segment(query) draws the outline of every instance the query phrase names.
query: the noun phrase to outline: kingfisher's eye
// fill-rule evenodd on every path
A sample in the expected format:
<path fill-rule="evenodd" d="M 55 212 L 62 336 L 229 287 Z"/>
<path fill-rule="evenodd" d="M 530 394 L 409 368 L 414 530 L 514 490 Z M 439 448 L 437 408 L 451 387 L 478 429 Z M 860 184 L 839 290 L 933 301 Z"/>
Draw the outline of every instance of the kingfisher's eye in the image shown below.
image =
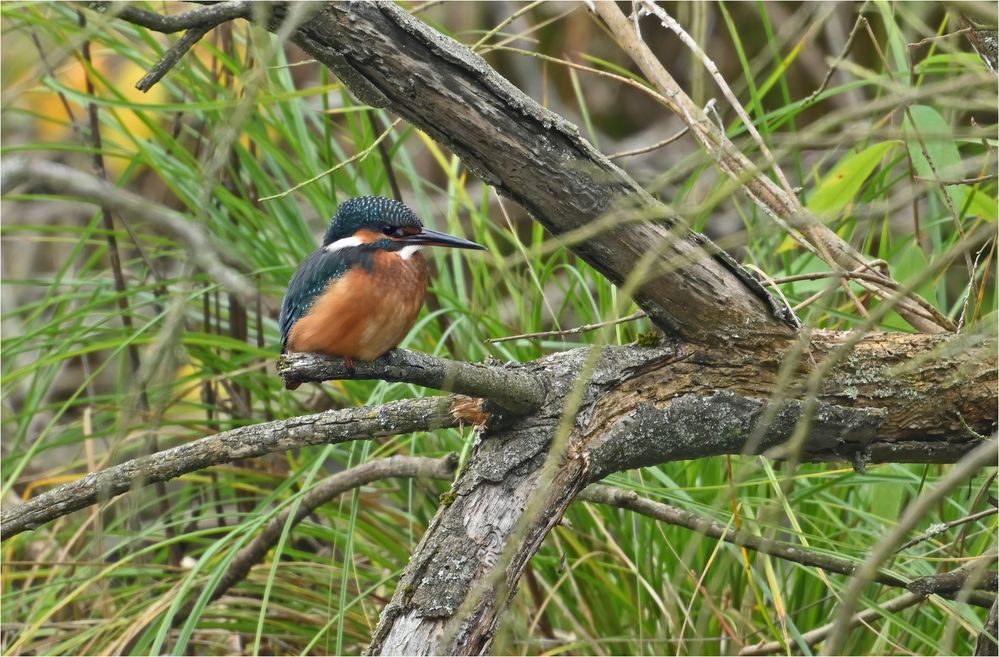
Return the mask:
<path fill-rule="evenodd" d="M 403 229 L 395 226 L 385 225 L 382 230 L 385 235 L 392 237 L 401 237 L 404 233 Z"/>

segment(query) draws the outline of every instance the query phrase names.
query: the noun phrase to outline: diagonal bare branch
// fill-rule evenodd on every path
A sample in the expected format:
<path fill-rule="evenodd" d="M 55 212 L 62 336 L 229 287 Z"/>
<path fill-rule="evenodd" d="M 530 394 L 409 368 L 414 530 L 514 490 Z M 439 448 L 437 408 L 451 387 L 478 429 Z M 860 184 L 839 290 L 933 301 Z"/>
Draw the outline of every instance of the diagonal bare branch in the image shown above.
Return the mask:
<path fill-rule="evenodd" d="M 607 26 L 618 43 L 633 60 L 666 100 L 668 108 L 675 113 L 691 128 L 691 132 L 722 169 L 767 215 L 775 220 L 803 245 L 812 250 L 829 264 L 850 271 L 870 266 L 865 257 L 805 209 L 796 197 L 772 181 L 741 152 L 680 87 L 636 31 L 637 24 L 629 20 L 614 2 L 594 2 L 594 9 Z M 932 306 L 911 293 L 908 298 L 899 302 L 896 309 L 911 325 L 924 332 L 955 331 L 955 324 Z M 882 284 L 860 279 L 860 284 L 883 299 L 894 295 L 897 284 L 884 273 Z M 641 6 L 667 24 L 671 20 L 661 7 L 644 1 Z"/>
<path fill-rule="evenodd" d="M 229 259 L 225 250 L 217 246 L 211 237 L 181 213 L 153 203 L 140 196 L 117 187 L 97 177 L 61 164 L 18 157 L 4 159 L 0 168 L 0 193 L 8 194 L 21 185 L 30 185 L 30 191 L 38 192 L 48 190 L 61 195 L 76 197 L 102 206 L 113 212 L 146 220 L 173 236 L 186 246 L 191 260 L 214 281 L 238 297 L 244 304 L 252 303 L 255 293 L 252 285 L 239 273 L 223 262 Z"/>
<path fill-rule="evenodd" d="M 357 440 L 371 440 L 378 437 L 457 426 L 460 422 L 451 414 L 452 398 L 433 397 L 387 403 L 381 406 L 331 410 L 322 413 L 237 428 L 139 458 L 87 475 L 81 479 L 58 487 L 16 506 L 5 505 L 0 518 L 0 540 L 4 540 L 61 516 L 126 492 L 136 486 L 168 480 L 215 465 L 309 445 L 342 443 Z"/>

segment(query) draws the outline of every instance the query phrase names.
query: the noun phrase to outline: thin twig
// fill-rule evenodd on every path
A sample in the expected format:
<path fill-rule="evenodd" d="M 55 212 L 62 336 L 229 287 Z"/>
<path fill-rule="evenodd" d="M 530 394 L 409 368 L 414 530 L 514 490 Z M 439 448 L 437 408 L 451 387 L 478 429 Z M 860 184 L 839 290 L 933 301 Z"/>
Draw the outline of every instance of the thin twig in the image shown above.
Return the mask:
<path fill-rule="evenodd" d="M 512 13 L 484 34 L 475 44 L 470 47 L 472 51 L 478 51 L 483 45 L 487 41 L 513 22 L 539 5 L 542 4 L 541 0 L 536 0 L 521 7 Z"/>
<path fill-rule="evenodd" d="M 584 325 L 579 327 L 563 330 L 556 330 L 486 339 L 485 342 L 493 344 L 512 341 L 520 339 L 541 339 L 549 337 L 559 337 L 584 333 L 602 328 L 640 319 L 646 317 L 646 313 L 642 309 L 625 317 L 598 323 Z"/>
<path fill-rule="evenodd" d="M 655 143 L 651 145 L 645 146 L 631 150 L 618 152 L 607 156 L 611 160 L 647 153 L 670 144 L 680 139 L 690 131 L 689 125 L 675 134 L 661 141 Z"/>
<path fill-rule="evenodd" d="M 346 492 L 378 480 L 393 478 L 404 478 L 450 480 L 453 476 L 458 463 L 457 455 L 451 454 L 441 458 L 430 458 L 398 455 L 365 463 L 335 474 L 319 482 L 287 509 L 273 517 L 254 539 L 239 551 L 211 594 L 209 602 L 217 600 L 235 585 L 246 578 L 253 566 L 263 561 L 267 554 L 279 541 L 286 528 L 290 529 L 296 526 L 320 506 Z M 187 619 L 194 604 L 192 600 L 175 615 L 172 622 L 175 626 Z"/>
<path fill-rule="evenodd" d="M 858 11 L 858 18 L 850 32 L 847 41 L 842 50 L 830 66 L 819 86 L 807 97 L 803 101 L 803 106 L 808 106 L 816 99 L 819 94 L 823 92 L 828 85 L 832 76 L 851 50 L 853 43 L 861 25 L 861 19 L 867 4 L 866 2 Z"/>
<path fill-rule="evenodd" d="M 949 38 L 966 33 L 972 28 L 966 27 L 946 34 L 927 37 L 924 38 L 919 41 L 906 44 L 907 48 L 912 49 L 935 41 Z"/>
<path fill-rule="evenodd" d="M 67 115 L 72 131 L 80 138 L 81 142 L 86 143 L 84 134 L 77 122 L 75 114 L 63 91 L 57 87 L 55 91 Z M 59 78 L 48 61 L 45 51 L 34 29 L 27 30 L 35 46 L 44 69 L 49 78 L 55 80 Z"/>
<path fill-rule="evenodd" d="M 759 148 L 762 155 L 780 182 L 786 193 L 793 197 L 793 189 L 746 111 L 736 97 L 720 72 L 717 66 L 707 55 L 696 41 L 663 8 L 649 0 L 636 0 L 636 4 L 640 4 L 643 11 L 658 18 L 663 26 L 676 34 L 701 63 L 715 81 L 720 90 L 736 113 Z"/>
<path fill-rule="evenodd" d="M 330 168 L 296 184 L 282 192 L 256 199 L 260 202 L 283 198 L 294 192 L 327 176 L 335 172 L 345 166 L 353 162 L 365 159 L 374 150 L 379 147 L 382 141 L 390 135 L 392 130 L 398 125 L 401 119 L 397 118 L 370 144 L 366 147 L 345 160 L 339 162 Z"/>
<path fill-rule="evenodd" d="M 413 7 L 410 11 L 411 15 L 416 15 L 425 11 L 433 7 L 444 3 L 446 0 L 428 0 Z"/>
<path fill-rule="evenodd" d="M 171 70 L 187 52 L 193 46 L 205 36 L 212 26 L 197 26 L 189 29 L 174 43 L 167 50 L 158 62 L 136 83 L 135 88 L 143 92 L 147 92 Z"/>
<path fill-rule="evenodd" d="M 927 182 L 942 186 L 947 186 L 967 184 L 974 184 L 991 181 L 997 179 L 997 174 L 989 174 L 976 177 L 962 179 L 944 180 L 919 176 L 914 176 L 913 179 L 921 182 Z"/>
<path fill-rule="evenodd" d="M 982 518 L 997 515 L 997 509 L 993 508 L 989 508 L 974 514 L 969 515 L 962 518 L 945 523 L 940 523 L 932 525 L 922 534 L 906 542 L 897 549 L 897 552 L 901 552 L 917 544 L 934 538 L 952 528 L 960 525 L 976 521 Z"/>

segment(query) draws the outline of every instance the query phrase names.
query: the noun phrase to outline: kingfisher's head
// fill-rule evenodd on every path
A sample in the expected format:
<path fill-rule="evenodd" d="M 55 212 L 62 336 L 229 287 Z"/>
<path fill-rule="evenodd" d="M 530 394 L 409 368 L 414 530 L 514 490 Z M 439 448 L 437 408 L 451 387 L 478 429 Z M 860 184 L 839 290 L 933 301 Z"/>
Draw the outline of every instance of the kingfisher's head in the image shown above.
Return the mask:
<path fill-rule="evenodd" d="M 400 251 L 408 247 L 410 253 L 424 246 L 442 246 L 456 248 L 484 250 L 483 246 L 462 238 L 425 228 L 420 220 L 411 209 L 401 202 L 378 196 L 365 196 L 348 200 L 341 204 L 331 221 L 323 239 L 322 248 L 328 252 L 365 245 L 369 248 L 379 248 L 392 251 Z"/>

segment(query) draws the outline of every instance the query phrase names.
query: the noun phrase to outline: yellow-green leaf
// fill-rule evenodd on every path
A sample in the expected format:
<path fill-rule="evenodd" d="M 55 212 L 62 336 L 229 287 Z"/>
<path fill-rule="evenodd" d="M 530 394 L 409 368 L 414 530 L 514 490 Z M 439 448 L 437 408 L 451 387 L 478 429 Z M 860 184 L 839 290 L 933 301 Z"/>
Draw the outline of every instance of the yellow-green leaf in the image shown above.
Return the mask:
<path fill-rule="evenodd" d="M 882 159 L 901 141 L 893 140 L 872 145 L 856 153 L 847 154 L 821 181 L 807 204 L 807 208 L 815 213 L 826 214 L 837 214 L 854 199 L 864 182 L 871 174 Z"/>
<path fill-rule="evenodd" d="M 972 191 L 972 195 L 968 201 L 968 215 L 978 215 L 987 220 L 994 222 L 999 220 L 999 204 L 997 204 L 997 199 L 978 189 Z"/>

